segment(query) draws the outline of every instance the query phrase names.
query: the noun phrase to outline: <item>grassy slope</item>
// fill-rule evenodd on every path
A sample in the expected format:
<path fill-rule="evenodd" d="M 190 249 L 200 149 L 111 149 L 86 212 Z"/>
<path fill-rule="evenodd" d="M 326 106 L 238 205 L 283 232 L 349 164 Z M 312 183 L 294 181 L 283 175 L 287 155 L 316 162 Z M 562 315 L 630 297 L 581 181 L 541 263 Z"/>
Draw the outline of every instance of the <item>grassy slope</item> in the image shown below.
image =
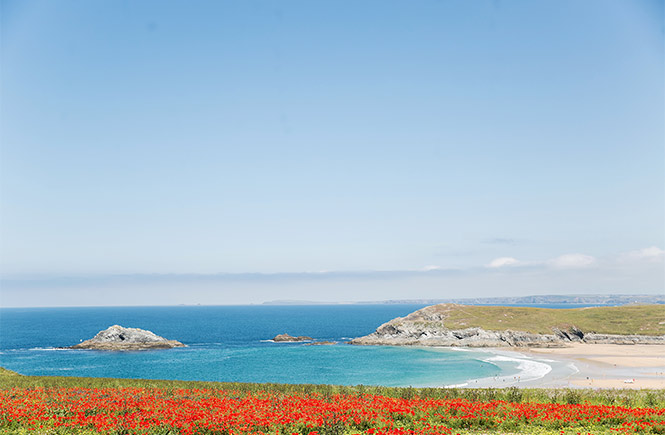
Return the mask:
<path fill-rule="evenodd" d="M 665 335 L 665 305 L 650 305 L 582 308 L 572 309 L 551 309 L 526 307 L 474 306 L 447 304 L 435 306 L 435 310 L 446 314 L 444 326 L 450 329 L 462 329 L 470 327 L 480 327 L 486 330 L 516 330 L 535 333 L 546 334 L 551 333 L 553 327 L 565 330 L 574 325 L 586 333 L 616 334 L 625 335 L 633 334 L 642 335 Z"/>
<path fill-rule="evenodd" d="M 7 378 L 10 379 L 21 375 L 13 371 L 0 367 L 0 380 L 3 380 Z"/>

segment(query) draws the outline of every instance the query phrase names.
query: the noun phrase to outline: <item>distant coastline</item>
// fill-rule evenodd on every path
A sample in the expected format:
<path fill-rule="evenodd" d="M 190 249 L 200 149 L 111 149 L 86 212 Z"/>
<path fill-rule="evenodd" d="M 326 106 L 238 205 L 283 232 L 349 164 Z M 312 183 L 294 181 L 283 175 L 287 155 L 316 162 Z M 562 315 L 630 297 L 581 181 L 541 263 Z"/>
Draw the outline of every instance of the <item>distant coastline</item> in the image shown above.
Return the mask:
<path fill-rule="evenodd" d="M 657 294 L 642 294 L 636 295 L 616 294 L 606 295 L 591 294 L 587 295 L 540 295 L 505 297 L 463 298 L 423 299 L 397 299 L 373 301 L 350 301 L 346 302 L 332 301 L 286 300 L 265 301 L 262 305 L 338 305 L 397 304 L 413 304 L 432 305 L 446 303 L 453 303 L 467 305 L 517 305 L 521 304 L 536 305 L 602 305 L 612 306 L 634 304 L 665 304 L 665 295 Z"/>
<path fill-rule="evenodd" d="M 665 305 L 665 294 L 623 294 L 603 295 L 589 294 L 587 295 L 542 295 L 495 297 L 463 298 L 431 299 L 424 298 L 420 299 L 397 299 L 354 301 L 325 301 L 290 299 L 283 299 L 252 303 L 163 303 L 112 305 L 95 304 L 49 305 L 34 304 L 28 305 L 0 305 L 0 309 L 84 308 L 104 307 L 108 308 L 131 307 L 199 307 L 244 306 L 350 306 L 383 305 L 387 306 L 416 305 L 426 306 L 444 303 L 453 303 L 467 305 L 535 306 L 541 306 L 547 308 L 573 308 L 593 306 L 614 306 L 644 304 L 656 304 Z"/>

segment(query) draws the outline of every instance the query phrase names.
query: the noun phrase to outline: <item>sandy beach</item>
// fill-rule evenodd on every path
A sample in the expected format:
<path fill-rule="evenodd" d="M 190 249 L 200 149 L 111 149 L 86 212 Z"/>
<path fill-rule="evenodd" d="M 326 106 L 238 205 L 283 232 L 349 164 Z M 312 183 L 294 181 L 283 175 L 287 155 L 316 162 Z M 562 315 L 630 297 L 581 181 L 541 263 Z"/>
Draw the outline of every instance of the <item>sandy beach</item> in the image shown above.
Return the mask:
<path fill-rule="evenodd" d="M 646 388 L 665 389 L 665 346 L 657 345 L 623 345 L 601 344 L 574 344 L 564 348 L 534 348 L 516 351 L 524 356 L 539 360 L 550 360 L 574 365 L 578 371 L 559 379 L 551 379 L 543 378 L 544 386 L 565 386 L 595 388 L 624 388 L 637 389 Z"/>

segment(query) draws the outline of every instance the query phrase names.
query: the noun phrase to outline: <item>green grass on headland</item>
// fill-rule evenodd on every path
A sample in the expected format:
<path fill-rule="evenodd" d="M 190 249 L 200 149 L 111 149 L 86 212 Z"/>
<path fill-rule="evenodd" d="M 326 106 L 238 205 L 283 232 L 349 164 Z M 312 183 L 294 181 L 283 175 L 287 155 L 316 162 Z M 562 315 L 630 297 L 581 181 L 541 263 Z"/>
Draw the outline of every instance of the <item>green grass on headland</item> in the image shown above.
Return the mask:
<path fill-rule="evenodd" d="M 230 383 L 226 382 L 218 382 L 100 378 L 37 376 L 23 376 L 9 370 L 0 368 L 0 389 L 21 388 L 154 388 L 171 390 L 176 389 L 220 389 L 251 393 L 263 391 L 285 394 L 307 394 L 316 393 L 328 396 L 339 394 L 370 394 L 390 397 L 411 398 L 416 397 L 436 399 L 447 399 L 462 398 L 468 400 L 483 402 L 494 400 L 501 400 L 511 402 L 562 403 L 570 404 L 579 403 L 633 407 L 650 407 L 665 408 L 665 390 L 639 390 L 619 389 L 605 390 L 554 388 L 480 388 L 476 389 L 456 388 L 424 388 L 369 386 L 360 385 L 350 386 L 319 384 Z"/>
<path fill-rule="evenodd" d="M 645 305 L 610 307 L 596 307 L 569 309 L 557 309 L 526 307 L 484 306 L 441 304 L 432 308 L 446 316 L 442 324 L 449 329 L 463 329 L 471 327 L 479 327 L 486 330 L 500 331 L 509 330 L 529 332 L 539 334 L 551 334 L 554 327 L 565 331 L 574 325 L 585 333 L 629 335 L 665 335 L 665 305 Z"/>

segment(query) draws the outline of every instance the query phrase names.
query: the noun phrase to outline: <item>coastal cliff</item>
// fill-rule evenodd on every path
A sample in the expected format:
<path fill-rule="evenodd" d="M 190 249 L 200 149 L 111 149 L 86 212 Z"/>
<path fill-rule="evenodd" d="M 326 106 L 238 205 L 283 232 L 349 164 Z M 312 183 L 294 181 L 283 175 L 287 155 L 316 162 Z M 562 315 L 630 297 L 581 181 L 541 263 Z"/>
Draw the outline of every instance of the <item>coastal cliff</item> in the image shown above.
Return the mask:
<path fill-rule="evenodd" d="M 380 326 L 374 333 L 351 340 L 352 345 L 411 345 L 434 346 L 501 347 L 562 347 L 574 342 L 583 343 L 627 344 L 656 344 L 665 345 L 665 306 L 659 305 L 615 307 L 600 307 L 573 309 L 555 309 L 516 307 L 474 306 L 451 304 L 441 304 L 423 308 L 404 317 L 394 319 Z"/>
<path fill-rule="evenodd" d="M 127 328 L 117 325 L 113 325 L 105 330 L 101 331 L 93 338 L 70 347 L 70 349 L 87 349 L 100 350 L 125 351 L 155 349 L 163 349 L 177 347 L 186 347 L 181 342 L 174 340 L 169 340 L 159 336 L 150 331 L 144 330 L 137 328 Z"/>

